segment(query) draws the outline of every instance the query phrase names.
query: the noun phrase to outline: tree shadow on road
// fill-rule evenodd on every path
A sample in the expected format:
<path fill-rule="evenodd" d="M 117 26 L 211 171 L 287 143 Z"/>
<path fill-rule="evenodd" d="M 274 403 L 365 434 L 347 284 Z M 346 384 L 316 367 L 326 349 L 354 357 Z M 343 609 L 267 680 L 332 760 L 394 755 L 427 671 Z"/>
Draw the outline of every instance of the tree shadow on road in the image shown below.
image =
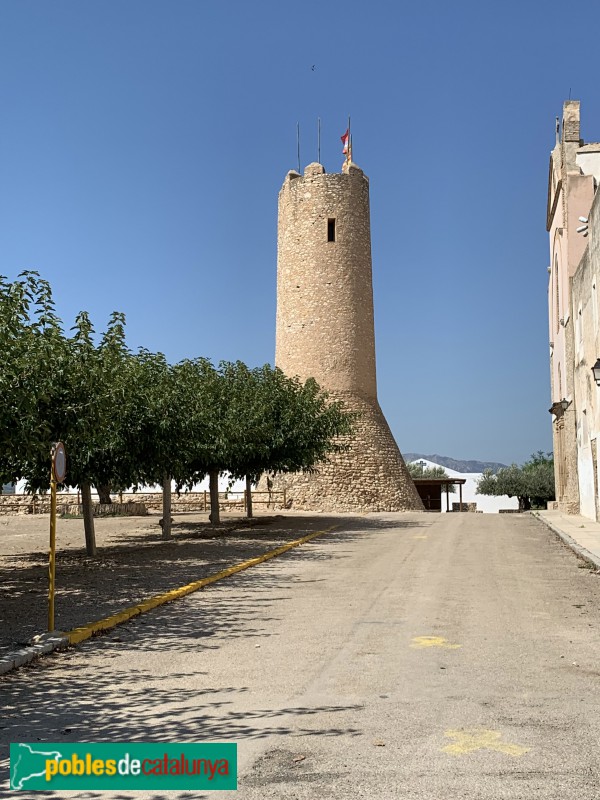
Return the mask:
<path fill-rule="evenodd" d="M 181 669 L 188 654 L 221 647 L 225 641 L 242 637 L 260 640 L 272 636 L 270 623 L 281 618 L 281 607 L 274 613 L 274 603 L 293 600 L 287 587 L 304 579 L 303 566 L 306 562 L 347 558 L 346 545 L 382 531 L 397 529 L 402 521 L 368 517 L 341 519 L 318 517 L 312 530 L 320 530 L 340 522 L 341 527 L 287 552 L 283 558 L 261 564 L 210 587 L 211 599 L 204 610 L 201 593 L 193 594 L 174 605 L 166 604 L 83 645 L 81 649 L 54 653 L 4 677 L 0 683 L 0 757 L 6 758 L 9 742 L 152 741 L 232 741 L 259 740 L 274 736 L 353 737 L 363 735 L 360 726 L 334 723 L 336 715 L 352 712 L 358 718 L 361 705 L 305 706 L 239 710 L 236 698 L 251 691 L 248 685 L 217 687 L 208 672 Z M 104 591 L 121 609 L 124 590 L 117 577 L 127 579 L 127 592 L 137 591 L 147 596 L 152 585 L 165 590 L 164 582 L 175 577 L 177 585 L 235 562 L 285 542 L 298 537 L 298 527 L 288 531 L 282 526 L 267 548 L 243 541 L 243 535 L 229 541 L 189 542 L 160 549 L 160 555 L 140 565 L 133 561 L 116 559 L 107 585 L 93 580 L 100 570 L 69 571 L 69 554 L 64 554 L 60 572 L 73 600 L 80 603 L 78 623 L 101 617 L 107 602 L 94 593 Z M 125 652 L 165 652 L 167 673 L 161 675 L 149 670 L 128 668 L 123 662 Z M 151 800 L 189 799 L 190 793 L 156 793 Z M 78 793 L 78 798 L 105 800 L 106 793 Z M 92 654 L 105 668 L 89 669 L 85 660 Z M 421 521 L 405 520 L 403 527 L 410 529 L 425 524 Z M 325 724 L 314 726 L 316 714 L 326 714 Z M 24 568 L 31 578 L 38 566 L 35 562 Z M 111 795 L 111 800 L 136 796 L 125 792 Z M 63 797 L 55 792 L 42 792 L 40 796 Z M 14 582 L 24 577 L 15 567 Z M 210 795 L 193 793 L 197 799 Z M 236 592 L 228 591 L 234 581 Z"/>
<path fill-rule="evenodd" d="M 117 612 L 151 596 L 177 588 L 244 561 L 306 535 L 334 525 L 338 527 L 313 541 L 323 546 L 315 547 L 312 542 L 290 551 L 283 557 L 321 560 L 346 557 L 343 544 L 391 529 L 422 527 L 431 523 L 400 518 L 307 516 L 275 519 L 268 528 L 260 532 L 253 528 L 241 528 L 213 538 L 193 538 L 194 534 L 205 529 L 204 523 L 183 522 L 181 538 L 151 543 L 145 538 L 125 538 L 123 545 L 104 548 L 96 559 L 89 559 L 83 551 L 69 550 L 57 553 L 56 629 L 69 630 Z M 0 559 L 0 650 L 5 652 L 27 643 L 33 635 L 46 630 L 47 610 L 47 553 L 38 552 L 29 554 L 6 556 Z"/>
<path fill-rule="evenodd" d="M 212 604 L 210 619 L 180 613 L 168 615 L 168 608 L 159 609 L 151 624 L 144 628 L 137 625 L 118 637 L 118 630 L 83 646 L 93 648 L 93 656 L 104 668 L 88 668 L 84 650 L 56 653 L 6 677 L 0 685 L 0 706 L 3 710 L 0 732 L 0 757 L 6 758 L 9 742 L 103 742 L 118 741 L 181 742 L 261 740 L 273 736 L 360 736 L 362 730 L 355 725 L 335 725 L 335 715 L 350 711 L 357 717 L 362 709 L 361 705 L 333 705 L 239 708 L 238 698 L 251 692 L 248 685 L 214 685 L 215 676 L 201 670 L 177 670 L 162 675 L 151 669 L 123 667 L 121 641 L 127 641 L 125 653 L 135 649 L 161 649 L 171 660 L 177 646 L 180 653 L 178 666 L 193 649 L 196 636 L 200 647 L 219 647 L 235 635 L 269 635 L 260 625 L 273 617 L 267 610 L 276 598 L 266 599 L 257 607 L 256 597 L 244 594 L 234 602 Z M 318 714 L 326 714 L 326 725 L 308 724 Z M 77 797 L 106 798 L 106 794 L 90 792 Z M 62 797 L 60 793 L 46 792 L 47 797 Z M 111 668 L 111 657 L 122 658 Z"/>

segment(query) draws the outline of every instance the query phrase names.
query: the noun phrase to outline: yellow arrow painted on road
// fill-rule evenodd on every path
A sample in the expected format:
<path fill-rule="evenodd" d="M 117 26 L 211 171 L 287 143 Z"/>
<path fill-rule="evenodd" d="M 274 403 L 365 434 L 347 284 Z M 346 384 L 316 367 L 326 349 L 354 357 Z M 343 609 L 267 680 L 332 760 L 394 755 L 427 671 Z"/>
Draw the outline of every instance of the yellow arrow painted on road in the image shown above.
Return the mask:
<path fill-rule="evenodd" d="M 482 729 L 466 729 L 464 730 L 447 730 L 444 735 L 448 738 L 455 739 L 455 743 L 444 746 L 441 751 L 454 755 L 464 755 L 481 750 L 491 750 L 515 757 L 520 757 L 531 749 L 519 745 L 502 742 L 502 734 L 498 731 Z"/>
<path fill-rule="evenodd" d="M 438 647 L 448 649 L 456 649 L 461 647 L 461 645 L 450 643 L 446 638 L 438 636 L 419 636 L 413 638 L 410 647 L 417 649 L 422 649 L 432 647 Z"/>

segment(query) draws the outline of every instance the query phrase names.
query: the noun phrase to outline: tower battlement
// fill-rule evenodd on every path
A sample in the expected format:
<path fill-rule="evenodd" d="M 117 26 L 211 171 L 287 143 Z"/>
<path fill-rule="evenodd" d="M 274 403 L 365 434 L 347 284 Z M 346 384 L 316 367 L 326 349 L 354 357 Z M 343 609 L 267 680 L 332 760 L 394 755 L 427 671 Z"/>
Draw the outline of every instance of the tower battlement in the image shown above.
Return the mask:
<path fill-rule="evenodd" d="M 303 176 L 297 170 L 290 170 L 287 175 L 281 191 L 284 191 L 287 185 L 298 178 L 311 178 L 323 175 L 348 175 L 352 177 L 362 177 L 368 183 L 369 180 L 360 167 L 353 162 L 344 162 L 341 173 L 326 173 L 325 169 L 321 163 L 313 162 L 305 167 Z"/>

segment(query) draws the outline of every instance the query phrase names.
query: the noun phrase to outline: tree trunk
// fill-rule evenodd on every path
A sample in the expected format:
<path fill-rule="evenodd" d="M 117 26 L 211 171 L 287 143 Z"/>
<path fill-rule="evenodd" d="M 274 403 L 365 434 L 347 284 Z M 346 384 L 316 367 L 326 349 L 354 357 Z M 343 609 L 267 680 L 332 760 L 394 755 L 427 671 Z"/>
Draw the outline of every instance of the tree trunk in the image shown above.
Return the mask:
<path fill-rule="evenodd" d="M 209 517 L 209 521 L 214 525 L 220 524 L 220 515 L 218 491 L 218 477 L 219 473 L 218 470 L 210 470 L 209 475 L 210 501 L 211 511 Z"/>
<path fill-rule="evenodd" d="M 529 496 L 518 496 L 519 507 L 519 511 L 527 511 L 531 509 L 531 504 Z"/>
<path fill-rule="evenodd" d="M 163 480 L 163 505 L 162 512 L 163 510 L 162 527 L 162 539 L 171 539 L 171 479 L 169 476 L 165 476 Z"/>
<path fill-rule="evenodd" d="M 112 502 L 110 492 L 110 485 L 100 485 L 96 487 L 97 489 L 100 504 L 111 504 Z"/>
<path fill-rule="evenodd" d="M 94 522 L 92 501 L 91 494 L 91 486 L 89 483 L 81 484 L 81 495 L 85 536 L 87 556 L 95 557 L 97 553 Z"/>
<path fill-rule="evenodd" d="M 252 488 L 251 479 L 246 475 L 246 486 L 247 508 L 247 518 L 253 518 L 252 495 Z"/>

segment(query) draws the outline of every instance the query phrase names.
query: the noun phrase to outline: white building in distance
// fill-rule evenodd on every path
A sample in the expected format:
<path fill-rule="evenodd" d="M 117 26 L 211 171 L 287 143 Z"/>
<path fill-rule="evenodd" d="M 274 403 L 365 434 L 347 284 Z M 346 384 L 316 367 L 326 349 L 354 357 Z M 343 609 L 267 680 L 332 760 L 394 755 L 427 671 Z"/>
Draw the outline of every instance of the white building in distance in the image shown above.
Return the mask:
<path fill-rule="evenodd" d="M 483 473 L 464 473 L 453 470 L 425 459 L 418 459 L 415 463 L 424 465 L 424 469 L 438 467 L 442 468 L 450 478 L 454 477 L 467 480 L 462 487 L 462 498 L 463 504 L 470 503 L 477 503 L 477 510 L 486 513 L 497 513 L 501 510 L 518 510 L 518 500 L 515 496 L 511 498 L 506 495 L 500 496 L 491 496 L 481 495 L 476 493 L 478 483 Z M 459 491 L 449 494 L 448 502 L 451 510 L 453 503 L 459 503 Z M 446 514 L 446 501 L 443 493 L 441 511 Z"/>

